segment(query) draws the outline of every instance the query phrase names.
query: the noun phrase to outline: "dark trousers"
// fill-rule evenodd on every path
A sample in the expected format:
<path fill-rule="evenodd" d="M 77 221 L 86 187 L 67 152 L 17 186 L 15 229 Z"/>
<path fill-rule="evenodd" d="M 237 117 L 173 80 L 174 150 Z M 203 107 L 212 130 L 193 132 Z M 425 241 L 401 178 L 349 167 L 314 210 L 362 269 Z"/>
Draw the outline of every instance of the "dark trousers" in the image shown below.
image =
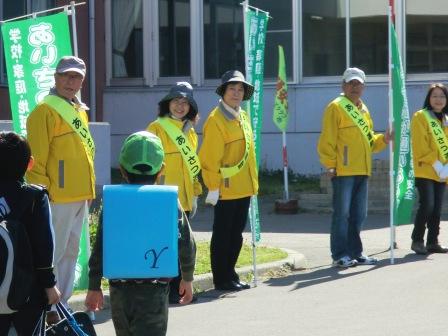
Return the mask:
<path fill-rule="evenodd" d="M 30 301 L 21 308 L 18 312 L 11 314 L 0 314 L 0 336 L 7 336 L 11 326 L 14 326 L 19 336 L 31 336 L 40 318 L 43 311 L 50 307 L 46 303 L 47 298 L 44 290 L 34 287 L 30 297 Z"/>
<path fill-rule="evenodd" d="M 443 197 L 446 183 L 442 182 L 437 182 L 433 180 L 424 178 L 416 178 L 415 182 L 419 195 L 419 207 L 417 211 L 414 223 L 414 228 L 412 234 L 412 240 L 418 242 L 423 242 L 424 238 L 425 228 L 428 227 L 427 244 L 437 244 L 440 227 L 440 220 Z"/>
<path fill-rule="evenodd" d="M 179 290 L 180 282 L 182 279 L 180 263 L 180 261 L 178 261 L 178 276 L 172 279 L 169 284 L 170 295 L 170 299 L 174 301 L 178 301 L 180 299 L 179 294 Z M 190 211 L 186 211 L 185 213 L 188 219 L 190 220 Z"/>
<path fill-rule="evenodd" d="M 235 271 L 235 267 L 242 245 L 243 240 L 242 233 L 244 230 L 247 220 L 250 201 L 250 196 L 245 198 L 230 200 L 219 200 L 214 208 L 214 216 L 213 231 L 211 241 L 211 265 L 213 276 L 213 281 L 215 285 L 222 284 L 229 281 L 239 281 L 239 277 Z"/>
<path fill-rule="evenodd" d="M 38 322 L 41 317 L 43 310 L 35 307 L 28 307 L 28 306 L 16 313 L 4 315 L 5 314 L 0 314 L 0 336 L 7 336 L 10 328 L 13 324 L 19 336 L 31 336 Z"/>

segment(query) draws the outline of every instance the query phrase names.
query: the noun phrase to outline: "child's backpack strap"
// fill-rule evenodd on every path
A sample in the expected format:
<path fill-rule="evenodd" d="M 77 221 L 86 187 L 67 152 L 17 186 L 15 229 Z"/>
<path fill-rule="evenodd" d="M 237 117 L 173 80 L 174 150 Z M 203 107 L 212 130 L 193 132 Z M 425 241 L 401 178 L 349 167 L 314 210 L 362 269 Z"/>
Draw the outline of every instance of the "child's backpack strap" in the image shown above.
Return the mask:
<path fill-rule="evenodd" d="M 19 192 L 19 200 L 12 208 L 10 214 L 6 215 L 4 218 L 0 218 L 0 220 L 9 219 L 20 220 L 23 215 L 31 205 L 32 213 L 34 206 L 34 202 L 42 197 L 44 193 L 48 195 L 47 189 L 43 185 L 33 184 L 23 184 Z"/>
<path fill-rule="evenodd" d="M 28 235 L 23 218 L 24 213 L 31 207 L 34 207 L 34 201 L 47 192 L 43 186 L 23 184 L 15 198 L 15 203 L 10 205 L 11 208 L 9 213 L 5 213 L 0 219 L 0 314 L 9 314 L 15 312 L 24 304 L 28 301 L 34 279 L 34 273 L 33 256 Z"/>
<path fill-rule="evenodd" d="M 45 186 L 37 184 L 29 184 L 24 186 L 24 189 L 28 192 L 24 192 L 25 195 L 29 197 L 29 201 L 32 202 L 32 213 L 34 210 L 34 204 L 36 200 L 37 199 L 41 199 L 45 193 L 48 197 L 48 192 Z"/>

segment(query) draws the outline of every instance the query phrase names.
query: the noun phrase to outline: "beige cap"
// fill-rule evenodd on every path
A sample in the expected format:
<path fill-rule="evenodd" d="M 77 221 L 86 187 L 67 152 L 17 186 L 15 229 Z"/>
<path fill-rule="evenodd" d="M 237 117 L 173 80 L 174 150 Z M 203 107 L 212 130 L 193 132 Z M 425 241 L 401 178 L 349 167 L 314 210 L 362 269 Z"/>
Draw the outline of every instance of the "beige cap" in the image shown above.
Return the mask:
<path fill-rule="evenodd" d="M 78 73 L 85 77 L 86 72 L 86 68 L 85 64 L 83 60 L 77 57 L 73 56 L 63 56 L 59 61 L 56 68 L 56 73 L 63 73 L 71 71 L 77 72 Z"/>

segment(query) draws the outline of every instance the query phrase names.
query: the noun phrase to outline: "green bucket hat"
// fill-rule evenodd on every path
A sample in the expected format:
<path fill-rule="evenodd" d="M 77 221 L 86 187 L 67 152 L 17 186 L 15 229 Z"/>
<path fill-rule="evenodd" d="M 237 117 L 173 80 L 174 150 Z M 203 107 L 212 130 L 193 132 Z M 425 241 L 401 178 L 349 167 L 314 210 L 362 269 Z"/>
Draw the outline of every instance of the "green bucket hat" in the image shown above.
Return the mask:
<path fill-rule="evenodd" d="M 129 173 L 140 175 L 155 175 L 161 170 L 164 159 L 164 150 L 160 139 L 155 135 L 146 131 L 141 131 L 132 134 L 126 138 L 122 146 L 119 157 L 119 163 Z"/>

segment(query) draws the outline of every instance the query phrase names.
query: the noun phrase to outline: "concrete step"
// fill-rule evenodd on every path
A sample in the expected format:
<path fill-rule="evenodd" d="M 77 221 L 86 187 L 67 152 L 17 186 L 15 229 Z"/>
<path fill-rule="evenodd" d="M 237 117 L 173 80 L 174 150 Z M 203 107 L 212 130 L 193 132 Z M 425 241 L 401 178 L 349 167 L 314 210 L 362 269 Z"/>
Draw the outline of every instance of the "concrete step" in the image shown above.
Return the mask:
<path fill-rule="evenodd" d="M 324 213 L 328 213 L 332 212 L 332 195 L 326 194 L 310 194 L 302 193 L 298 195 L 299 209 L 306 211 Z M 389 194 L 385 194 L 381 197 L 369 195 L 368 204 L 368 212 L 373 214 L 374 213 L 389 213 Z M 442 215 L 448 216 L 448 193 L 445 193 L 442 209 Z M 418 197 L 414 204 L 414 214 L 418 206 Z"/>
<path fill-rule="evenodd" d="M 390 195 L 389 182 L 389 161 L 385 160 L 372 160 L 372 174 L 369 179 L 368 193 L 369 191 L 368 204 L 368 209 L 369 213 L 389 213 L 389 199 Z M 299 194 L 299 208 L 307 211 L 324 212 L 332 212 L 332 183 L 326 174 L 322 174 L 320 177 L 320 194 Z M 445 192 L 442 208 L 442 215 L 447 216 L 448 214 L 448 192 Z M 418 195 L 414 205 L 414 214 L 418 206 Z"/>

